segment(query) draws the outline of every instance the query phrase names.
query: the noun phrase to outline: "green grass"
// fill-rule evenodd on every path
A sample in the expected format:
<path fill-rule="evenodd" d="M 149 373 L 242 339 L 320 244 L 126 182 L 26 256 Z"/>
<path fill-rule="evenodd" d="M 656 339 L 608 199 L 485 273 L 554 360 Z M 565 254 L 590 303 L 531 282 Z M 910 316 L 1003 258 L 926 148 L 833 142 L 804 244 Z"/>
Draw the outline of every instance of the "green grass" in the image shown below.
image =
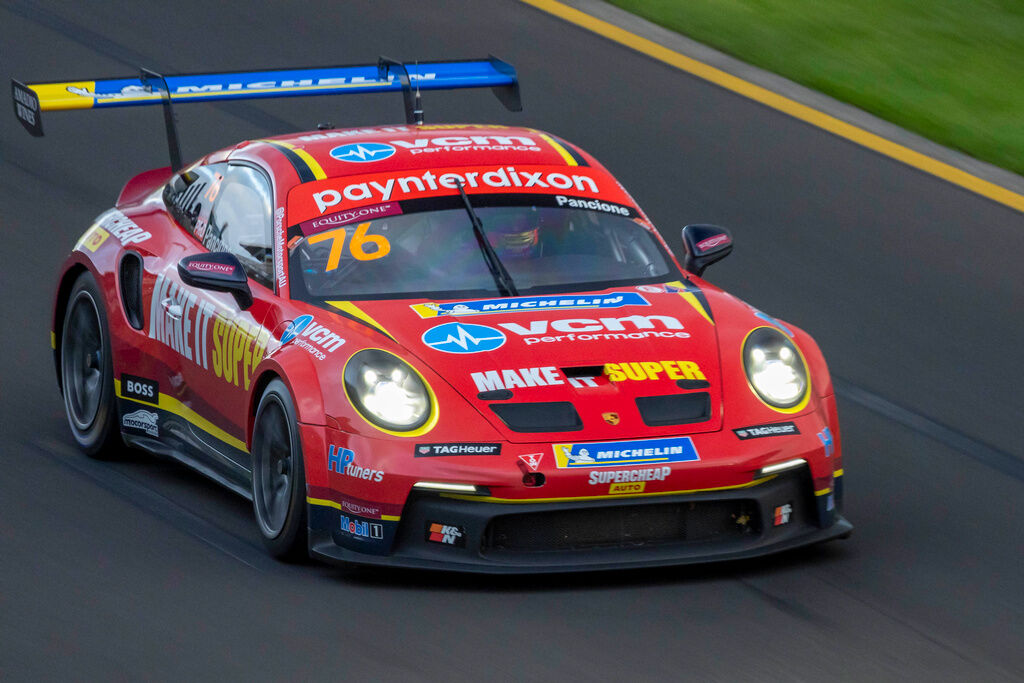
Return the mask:
<path fill-rule="evenodd" d="M 622 8 L 755 65 L 849 103 L 935 141 L 1024 175 L 1024 0 L 610 0 Z"/>

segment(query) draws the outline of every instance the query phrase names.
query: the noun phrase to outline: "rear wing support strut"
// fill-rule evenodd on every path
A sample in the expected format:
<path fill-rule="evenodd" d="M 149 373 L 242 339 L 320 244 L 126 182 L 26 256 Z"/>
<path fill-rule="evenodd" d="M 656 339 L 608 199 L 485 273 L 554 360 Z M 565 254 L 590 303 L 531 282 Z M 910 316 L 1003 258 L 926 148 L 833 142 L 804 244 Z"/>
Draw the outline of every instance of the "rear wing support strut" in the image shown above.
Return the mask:
<path fill-rule="evenodd" d="M 182 159 L 175 118 L 172 105 L 170 92 L 165 77 L 142 67 L 140 79 L 143 84 L 152 91 L 152 84 L 156 83 L 160 91 L 172 172 L 176 172 L 182 168 Z"/>

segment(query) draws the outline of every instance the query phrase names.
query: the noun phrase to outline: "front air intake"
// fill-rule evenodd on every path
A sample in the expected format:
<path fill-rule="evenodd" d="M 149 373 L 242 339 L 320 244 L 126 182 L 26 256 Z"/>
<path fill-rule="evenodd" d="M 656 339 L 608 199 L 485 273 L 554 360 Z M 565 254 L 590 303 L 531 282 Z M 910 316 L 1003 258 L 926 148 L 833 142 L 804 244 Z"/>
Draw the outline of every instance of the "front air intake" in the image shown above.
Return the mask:
<path fill-rule="evenodd" d="M 582 429 L 583 424 L 574 406 L 568 402 L 536 402 L 534 403 L 518 403 L 494 404 L 490 407 L 511 431 L 524 433 L 577 431 Z"/>
<path fill-rule="evenodd" d="M 685 424 L 700 422 L 710 419 L 710 395 L 706 392 L 694 392 L 696 393 L 678 394 L 637 398 L 636 403 L 644 424 L 648 426 L 661 426 Z"/>

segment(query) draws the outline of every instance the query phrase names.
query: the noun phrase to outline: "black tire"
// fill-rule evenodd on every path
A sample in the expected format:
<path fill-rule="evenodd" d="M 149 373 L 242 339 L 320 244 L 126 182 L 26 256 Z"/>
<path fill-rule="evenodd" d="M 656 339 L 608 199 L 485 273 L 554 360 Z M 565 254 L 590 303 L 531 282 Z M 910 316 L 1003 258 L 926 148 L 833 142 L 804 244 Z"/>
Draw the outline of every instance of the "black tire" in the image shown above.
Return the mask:
<path fill-rule="evenodd" d="M 92 274 L 87 271 L 78 276 L 68 297 L 61 338 L 61 384 L 65 410 L 72 433 L 80 448 L 91 457 L 99 459 L 116 459 L 124 454 L 124 446 L 118 423 L 118 414 L 113 382 L 111 346 L 106 312 L 101 293 Z"/>
<path fill-rule="evenodd" d="M 268 384 L 261 397 L 254 422 L 252 442 L 252 489 L 255 520 L 262 539 L 270 554 L 279 559 L 289 561 L 303 561 L 308 559 L 308 528 L 305 496 L 306 484 L 300 437 L 294 404 L 285 384 L 278 378 Z"/>

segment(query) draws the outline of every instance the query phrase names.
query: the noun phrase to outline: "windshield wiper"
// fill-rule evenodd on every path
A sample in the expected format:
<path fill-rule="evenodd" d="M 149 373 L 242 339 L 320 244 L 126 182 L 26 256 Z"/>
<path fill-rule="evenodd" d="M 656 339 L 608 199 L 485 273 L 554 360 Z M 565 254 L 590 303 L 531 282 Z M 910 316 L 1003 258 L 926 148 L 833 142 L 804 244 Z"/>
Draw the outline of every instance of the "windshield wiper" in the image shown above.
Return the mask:
<path fill-rule="evenodd" d="M 475 234 L 486 262 L 500 294 L 504 296 L 518 296 L 518 293 L 510 276 L 486 237 L 481 221 L 475 212 L 470 202 L 461 182 L 457 182 L 457 187 L 462 198 L 466 209 L 470 217 Z"/>

